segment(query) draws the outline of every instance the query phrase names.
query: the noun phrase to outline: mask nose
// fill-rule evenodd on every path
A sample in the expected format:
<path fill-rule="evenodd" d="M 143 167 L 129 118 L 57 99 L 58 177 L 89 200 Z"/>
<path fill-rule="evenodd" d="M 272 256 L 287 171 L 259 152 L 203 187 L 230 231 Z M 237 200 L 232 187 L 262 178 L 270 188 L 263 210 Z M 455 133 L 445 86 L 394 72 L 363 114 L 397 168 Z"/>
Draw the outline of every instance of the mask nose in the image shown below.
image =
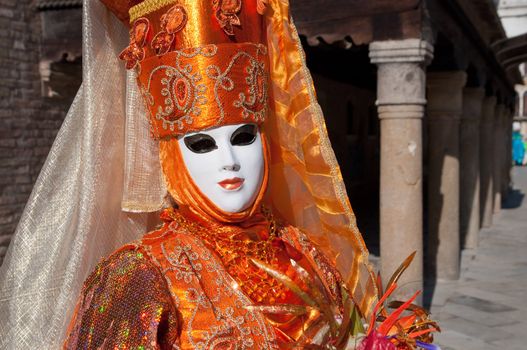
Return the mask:
<path fill-rule="evenodd" d="M 232 147 L 229 142 L 229 144 L 224 145 L 226 146 L 221 149 L 222 150 L 221 155 L 222 159 L 220 160 L 222 161 L 221 170 L 225 171 L 229 171 L 236 172 L 240 170 L 241 166 L 234 153 Z"/>
<path fill-rule="evenodd" d="M 240 169 L 240 165 L 238 164 L 235 164 L 231 165 L 227 165 L 223 166 L 223 168 L 221 169 L 228 171 L 239 171 Z"/>

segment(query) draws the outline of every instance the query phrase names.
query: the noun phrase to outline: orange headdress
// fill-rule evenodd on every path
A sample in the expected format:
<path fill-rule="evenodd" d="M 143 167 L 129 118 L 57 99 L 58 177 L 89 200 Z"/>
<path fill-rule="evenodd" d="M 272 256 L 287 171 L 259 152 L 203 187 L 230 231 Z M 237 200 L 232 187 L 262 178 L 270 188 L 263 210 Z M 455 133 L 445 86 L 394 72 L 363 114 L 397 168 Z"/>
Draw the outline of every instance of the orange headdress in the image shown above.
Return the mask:
<path fill-rule="evenodd" d="M 269 188 L 266 200 L 276 214 L 292 224 L 306 231 L 312 239 L 334 259 L 363 313 L 368 314 L 376 297 L 375 279 L 367 262 L 368 252 L 356 224 L 337 162 L 328 137 L 322 112 L 316 100 L 312 79 L 307 67 L 298 34 L 290 16 L 288 0 L 148 0 L 134 3 L 129 12 L 131 27 L 131 45 L 120 54 L 129 68 L 136 67 L 139 86 L 149 111 L 153 136 L 161 140 L 159 145 L 162 166 L 170 193 L 179 201 L 187 204 L 196 198 L 184 166 L 181 166 L 181 155 L 174 137 L 190 131 L 237 123 L 257 123 L 267 138 Z M 232 221 L 238 221 L 250 215 L 253 209 L 239 215 Z M 103 0 L 114 4 L 116 0 Z M 122 12 L 118 17 L 127 18 Z"/>
<path fill-rule="evenodd" d="M 179 1 L 147 0 L 130 7 L 131 43 L 120 55 L 128 69 L 137 68 L 139 86 L 150 114 L 153 137 L 163 139 L 196 131 L 228 124 L 261 123 L 267 115 L 268 77 L 267 50 L 264 44 L 263 17 L 257 13 L 257 0 L 223 0 L 203 1 L 189 0 Z"/>

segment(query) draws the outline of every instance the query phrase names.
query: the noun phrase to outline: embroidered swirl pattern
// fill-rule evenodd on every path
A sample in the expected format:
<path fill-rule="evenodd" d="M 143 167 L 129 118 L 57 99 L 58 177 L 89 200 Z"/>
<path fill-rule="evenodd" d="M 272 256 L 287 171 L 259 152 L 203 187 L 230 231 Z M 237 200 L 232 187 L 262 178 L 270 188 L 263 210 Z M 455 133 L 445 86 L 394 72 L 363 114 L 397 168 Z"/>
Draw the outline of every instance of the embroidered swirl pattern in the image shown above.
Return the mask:
<path fill-rule="evenodd" d="M 197 48 L 173 51 L 155 60 L 156 65 L 145 70 L 138 77 L 142 94 L 150 112 L 154 135 L 159 138 L 195 131 L 220 125 L 251 122 L 259 123 L 264 121 L 267 115 L 268 79 L 266 64 L 267 49 L 264 45 L 246 43 L 234 45 L 208 45 Z M 150 62 L 144 60 L 143 67 Z"/>

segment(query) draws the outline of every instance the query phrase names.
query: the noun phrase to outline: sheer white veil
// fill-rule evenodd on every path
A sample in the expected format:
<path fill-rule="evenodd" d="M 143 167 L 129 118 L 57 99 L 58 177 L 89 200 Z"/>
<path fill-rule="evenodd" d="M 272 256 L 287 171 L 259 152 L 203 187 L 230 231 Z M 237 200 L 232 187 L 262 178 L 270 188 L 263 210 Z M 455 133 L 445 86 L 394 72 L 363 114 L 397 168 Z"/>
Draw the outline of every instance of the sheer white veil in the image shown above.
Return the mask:
<path fill-rule="evenodd" d="M 62 346 L 65 333 L 84 280 L 99 260 L 120 246 L 142 236 L 148 229 L 148 212 L 161 209 L 166 191 L 161 178 L 156 144 L 148 138 L 148 125 L 132 73 L 127 74 L 117 55 L 129 42 L 128 28 L 121 23 L 97 0 L 83 0 L 83 82 L 59 132 L 27 204 L 0 271 L 0 349 L 56 349 Z"/>

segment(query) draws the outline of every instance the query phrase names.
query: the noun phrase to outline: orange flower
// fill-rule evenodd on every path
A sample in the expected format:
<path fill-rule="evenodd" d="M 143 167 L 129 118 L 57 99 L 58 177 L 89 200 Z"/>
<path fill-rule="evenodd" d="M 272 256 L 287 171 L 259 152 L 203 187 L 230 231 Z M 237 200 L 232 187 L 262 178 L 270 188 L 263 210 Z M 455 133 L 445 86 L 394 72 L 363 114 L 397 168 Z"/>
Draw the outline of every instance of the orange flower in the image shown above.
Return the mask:
<path fill-rule="evenodd" d="M 215 16 L 217 20 L 221 27 L 227 35 L 232 36 L 234 35 L 234 30 L 233 26 L 241 26 L 241 21 L 237 15 L 241 10 L 242 4 L 242 0 L 213 0 L 213 7 L 215 10 Z"/>
<path fill-rule="evenodd" d="M 122 51 L 119 56 L 120 59 L 126 61 L 126 69 L 132 69 L 136 67 L 138 63 L 144 59 L 145 55 L 145 51 L 144 47 L 146 44 L 150 31 L 150 24 L 147 18 L 138 18 L 134 23 L 130 32 L 130 42 L 129 46 Z"/>
<path fill-rule="evenodd" d="M 176 5 L 169 9 L 161 18 L 161 26 L 162 30 L 154 37 L 151 46 L 157 55 L 164 55 L 171 49 L 175 38 L 175 34 L 183 29 L 187 22 L 188 17 L 186 11 L 182 5 Z"/>
<path fill-rule="evenodd" d="M 234 15 L 238 13 L 241 9 L 241 0 L 225 0 L 221 1 L 221 11 L 228 15 Z"/>

